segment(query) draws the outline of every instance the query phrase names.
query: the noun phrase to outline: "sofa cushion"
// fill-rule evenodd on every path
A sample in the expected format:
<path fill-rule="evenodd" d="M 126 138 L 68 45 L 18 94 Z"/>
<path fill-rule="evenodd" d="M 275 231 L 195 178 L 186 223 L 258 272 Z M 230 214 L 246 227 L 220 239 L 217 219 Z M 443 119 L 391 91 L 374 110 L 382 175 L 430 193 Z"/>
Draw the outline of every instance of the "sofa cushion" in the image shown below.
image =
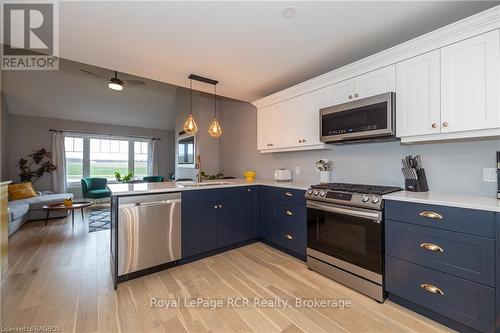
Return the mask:
<path fill-rule="evenodd" d="M 14 201 L 10 201 L 9 204 L 16 203 L 26 203 L 30 205 L 30 209 L 32 209 L 31 206 L 38 206 L 41 208 L 43 205 L 53 203 L 63 202 L 64 200 L 65 199 L 74 197 L 72 193 L 60 193 L 56 194 L 43 194 L 35 197 L 18 200 Z"/>
<path fill-rule="evenodd" d="M 25 203 L 16 203 L 18 202 L 10 204 L 9 202 L 8 209 L 10 219 L 9 222 L 13 221 L 19 218 L 28 213 L 29 209 L 29 204 Z"/>
<path fill-rule="evenodd" d="M 34 190 L 31 182 L 23 182 L 25 183 L 20 183 L 12 184 L 8 185 L 8 192 L 9 200 L 19 200 L 34 197 L 38 196 L 37 195 L 37 194 Z"/>

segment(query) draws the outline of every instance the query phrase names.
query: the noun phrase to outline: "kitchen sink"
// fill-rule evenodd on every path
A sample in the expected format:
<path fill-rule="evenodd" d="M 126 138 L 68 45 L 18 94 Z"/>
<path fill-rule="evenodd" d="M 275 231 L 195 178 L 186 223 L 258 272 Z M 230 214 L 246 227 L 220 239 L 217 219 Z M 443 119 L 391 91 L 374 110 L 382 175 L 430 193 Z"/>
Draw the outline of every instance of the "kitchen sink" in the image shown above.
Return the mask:
<path fill-rule="evenodd" d="M 213 186 L 228 185 L 231 183 L 227 182 L 194 182 L 192 183 L 180 183 L 179 186 L 187 188 L 198 187 Z"/>

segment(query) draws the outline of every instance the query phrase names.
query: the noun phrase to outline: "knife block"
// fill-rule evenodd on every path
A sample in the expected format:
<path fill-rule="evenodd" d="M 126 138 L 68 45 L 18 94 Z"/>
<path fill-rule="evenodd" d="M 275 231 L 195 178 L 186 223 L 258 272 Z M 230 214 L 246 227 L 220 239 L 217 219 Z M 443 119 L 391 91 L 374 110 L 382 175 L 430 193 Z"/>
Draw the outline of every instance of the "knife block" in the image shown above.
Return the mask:
<path fill-rule="evenodd" d="M 405 190 L 415 192 L 425 192 L 429 191 L 429 189 L 426 176 L 425 169 L 421 168 L 423 169 L 416 169 L 417 179 L 411 179 L 405 178 Z"/>

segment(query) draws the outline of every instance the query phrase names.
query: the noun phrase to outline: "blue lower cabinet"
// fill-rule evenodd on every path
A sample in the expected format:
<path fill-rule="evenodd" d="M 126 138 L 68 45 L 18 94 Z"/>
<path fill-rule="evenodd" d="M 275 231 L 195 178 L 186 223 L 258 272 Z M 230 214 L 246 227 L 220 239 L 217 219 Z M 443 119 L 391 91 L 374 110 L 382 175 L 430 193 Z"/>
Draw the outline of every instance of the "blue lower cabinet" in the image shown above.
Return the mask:
<path fill-rule="evenodd" d="M 490 238 L 482 237 L 433 228 L 424 227 L 417 225 L 386 220 L 385 224 L 386 254 L 407 261 L 487 285 L 495 287 L 495 240 Z"/>
<path fill-rule="evenodd" d="M 182 203 L 182 256 L 184 258 L 203 253 L 218 248 L 218 210 L 214 208 L 216 203 L 206 202 L 199 202 L 197 203 Z"/>
<path fill-rule="evenodd" d="M 260 198 L 261 186 L 250 186 L 246 188 L 244 208 L 245 213 L 246 227 L 246 239 L 249 240 L 257 238 L 261 236 L 261 223 L 260 202 Z"/>
<path fill-rule="evenodd" d="M 306 240 L 307 242 L 306 231 L 294 228 L 286 227 L 282 225 L 277 225 L 274 230 L 274 235 L 273 239 L 275 243 L 287 249 L 303 256 L 306 256 Z"/>
<path fill-rule="evenodd" d="M 273 202 L 273 188 L 265 186 L 261 188 L 261 237 L 265 240 L 269 241 L 273 241 L 274 234 L 273 221 L 273 208 L 272 204 Z"/>
<path fill-rule="evenodd" d="M 473 329 L 483 332 L 493 332 L 495 323 L 495 289 L 487 286 L 404 261 L 390 257 L 386 257 L 386 287 L 387 291 L 429 310 Z"/>
<path fill-rule="evenodd" d="M 240 197 L 240 198 L 222 200 L 218 205 L 219 223 L 218 221 L 219 230 L 218 247 L 222 247 L 245 241 L 246 239 L 246 221 L 244 213 L 244 199 Z"/>

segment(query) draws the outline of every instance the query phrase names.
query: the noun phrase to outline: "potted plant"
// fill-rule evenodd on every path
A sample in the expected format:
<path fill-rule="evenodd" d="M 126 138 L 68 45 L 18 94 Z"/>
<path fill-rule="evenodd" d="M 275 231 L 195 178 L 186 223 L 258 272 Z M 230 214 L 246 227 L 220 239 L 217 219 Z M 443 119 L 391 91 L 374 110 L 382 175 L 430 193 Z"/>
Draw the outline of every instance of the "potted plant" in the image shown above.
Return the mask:
<path fill-rule="evenodd" d="M 22 157 L 18 162 L 18 166 L 20 170 L 19 178 L 21 182 L 29 182 L 34 183 L 37 181 L 46 173 L 52 174 L 57 168 L 51 161 L 51 153 L 44 148 L 43 148 L 29 155 L 26 159 Z"/>

